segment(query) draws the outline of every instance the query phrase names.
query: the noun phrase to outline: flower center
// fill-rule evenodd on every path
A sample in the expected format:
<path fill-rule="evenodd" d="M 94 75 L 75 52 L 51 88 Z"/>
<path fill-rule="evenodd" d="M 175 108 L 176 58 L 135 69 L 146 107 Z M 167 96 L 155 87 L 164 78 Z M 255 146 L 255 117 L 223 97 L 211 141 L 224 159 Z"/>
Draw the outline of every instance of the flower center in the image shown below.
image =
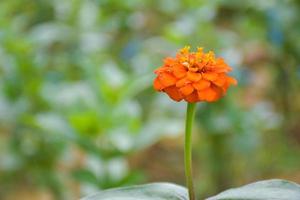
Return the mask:
<path fill-rule="evenodd" d="M 194 72 L 202 73 L 205 72 L 205 67 L 200 68 L 196 63 L 190 63 L 186 61 L 181 63 L 183 64 L 182 65 L 188 70 Z"/>

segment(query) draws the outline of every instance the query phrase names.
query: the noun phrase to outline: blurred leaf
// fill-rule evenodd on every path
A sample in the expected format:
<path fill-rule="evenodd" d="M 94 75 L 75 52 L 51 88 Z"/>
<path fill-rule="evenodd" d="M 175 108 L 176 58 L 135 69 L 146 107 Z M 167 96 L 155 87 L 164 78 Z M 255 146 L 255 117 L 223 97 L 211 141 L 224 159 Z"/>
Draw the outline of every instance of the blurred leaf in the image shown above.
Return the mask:
<path fill-rule="evenodd" d="M 93 195 L 84 198 L 81 200 L 125 200 L 123 199 L 132 200 L 188 200 L 188 196 L 187 191 L 184 187 L 168 183 L 153 183 L 151 184 L 141 185 L 114 189 L 103 191 Z"/>
<path fill-rule="evenodd" d="M 299 185 L 295 183 L 284 180 L 276 179 L 272 180 L 261 181 L 237 188 L 228 190 L 219 194 L 216 196 L 206 199 L 209 200 L 227 200 L 231 199 L 238 200 L 246 200 L 244 199 L 251 200 L 299 200 L 300 198 L 300 185 Z"/>
<path fill-rule="evenodd" d="M 79 180 L 81 182 L 85 182 L 90 183 L 96 185 L 98 184 L 98 180 L 96 176 L 91 171 L 84 169 L 80 169 L 76 170 L 72 173 L 75 179 Z"/>
<path fill-rule="evenodd" d="M 90 135 L 94 135 L 98 133 L 99 132 L 98 128 L 99 129 L 98 125 L 99 121 L 97 115 L 97 113 L 90 111 L 92 112 L 87 112 L 73 113 L 69 118 L 69 120 L 72 126 L 74 126 L 79 133 Z"/>
<path fill-rule="evenodd" d="M 131 98 L 138 94 L 140 92 L 145 89 L 151 85 L 152 77 L 152 75 L 147 75 L 134 79 L 130 80 L 129 84 L 127 85 L 126 86 L 123 91 L 120 95 L 120 100 L 121 100 L 125 101 L 126 99 Z"/>

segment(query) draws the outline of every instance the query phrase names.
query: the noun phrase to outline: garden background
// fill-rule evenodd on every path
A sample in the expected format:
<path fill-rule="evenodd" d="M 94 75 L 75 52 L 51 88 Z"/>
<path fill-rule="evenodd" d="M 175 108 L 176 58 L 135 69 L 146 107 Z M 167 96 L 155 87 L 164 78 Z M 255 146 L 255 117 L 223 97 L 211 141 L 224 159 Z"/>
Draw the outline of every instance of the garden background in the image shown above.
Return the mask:
<path fill-rule="evenodd" d="M 171 101 L 166 95 L 155 92 L 152 87 L 153 70 L 161 65 L 164 57 L 175 54 L 176 50 L 188 44 L 194 49 L 199 46 L 216 52 L 217 56 L 222 56 L 233 68 L 232 76 L 238 79 L 239 85 L 230 89 L 226 97 L 214 104 L 199 103 L 194 134 L 194 175 L 197 192 L 210 196 L 225 189 L 268 178 L 283 178 L 300 183 L 300 1 L 294 0 L 206 0 L 143 0 L 0 0 L 0 200 L 30 200 L 75 199 L 102 189 L 158 181 L 166 181 L 184 185 L 183 140 L 185 104 Z"/>

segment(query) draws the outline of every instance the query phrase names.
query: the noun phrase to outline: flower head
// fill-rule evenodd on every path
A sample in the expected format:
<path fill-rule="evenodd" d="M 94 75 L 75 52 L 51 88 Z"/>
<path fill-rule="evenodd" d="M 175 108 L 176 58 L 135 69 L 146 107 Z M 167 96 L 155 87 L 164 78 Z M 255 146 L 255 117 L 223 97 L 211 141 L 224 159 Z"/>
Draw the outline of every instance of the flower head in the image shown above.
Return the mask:
<path fill-rule="evenodd" d="M 165 58 L 163 66 L 162 66 L 155 70 L 156 77 L 153 83 L 155 90 L 165 92 L 169 95 L 169 97 L 176 101 L 184 100 L 188 102 L 197 102 L 202 101 L 213 102 L 225 95 L 227 90 L 230 85 L 236 85 L 237 81 L 226 74 L 233 69 L 226 64 L 222 58 L 215 58 L 214 52 L 210 51 L 207 53 L 203 52 L 203 48 L 198 48 L 196 52 L 190 52 L 190 47 L 187 46 L 183 48 L 177 53 L 175 57 L 169 57 Z"/>

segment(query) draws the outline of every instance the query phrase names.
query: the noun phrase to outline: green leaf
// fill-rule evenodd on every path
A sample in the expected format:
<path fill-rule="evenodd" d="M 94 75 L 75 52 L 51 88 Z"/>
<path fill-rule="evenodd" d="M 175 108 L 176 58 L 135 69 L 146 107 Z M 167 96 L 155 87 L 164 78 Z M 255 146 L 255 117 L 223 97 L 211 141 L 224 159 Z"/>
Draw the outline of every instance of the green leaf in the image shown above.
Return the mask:
<path fill-rule="evenodd" d="M 98 185 L 98 180 L 94 173 L 93 172 L 86 169 L 77 169 L 72 172 L 73 177 L 81 182 L 84 182 L 93 184 Z"/>
<path fill-rule="evenodd" d="M 186 188 L 174 184 L 166 183 L 151 183 L 153 184 L 149 184 L 127 187 L 105 190 L 98 193 L 81 199 L 82 200 L 188 200 L 188 193 Z"/>
<path fill-rule="evenodd" d="M 219 194 L 213 197 L 208 198 L 207 200 L 300 200 L 300 185 L 295 183 L 284 180 L 276 179 L 272 179 L 274 180 L 269 180 L 261 181 L 246 185 L 239 188 L 230 189 Z"/>

